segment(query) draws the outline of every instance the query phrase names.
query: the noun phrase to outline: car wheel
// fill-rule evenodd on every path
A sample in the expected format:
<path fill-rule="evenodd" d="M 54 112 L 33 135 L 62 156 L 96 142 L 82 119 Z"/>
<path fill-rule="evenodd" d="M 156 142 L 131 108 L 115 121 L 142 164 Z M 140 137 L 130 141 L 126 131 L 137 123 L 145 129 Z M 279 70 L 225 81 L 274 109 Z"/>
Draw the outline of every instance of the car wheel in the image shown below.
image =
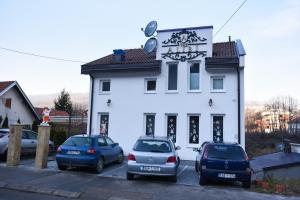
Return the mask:
<path fill-rule="evenodd" d="M 207 182 L 207 181 L 203 176 L 199 175 L 200 176 L 199 179 L 199 185 L 203 185 L 202 186 L 206 184 Z"/>
<path fill-rule="evenodd" d="M 242 184 L 244 188 L 250 188 L 251 186 L 251 181 L 244 181 Z"/>
<path fill-rule="evenodd" d="M 104 162 L 102 157 L 100 157 L 98 161 L 95 169 L 96 173 L 101 173 L 103 170 L 104 166 Z"/>
<path fill-rule="evenodd" d="M 175 183 L 177 182 L 177 175 L 170 177 L 170 180 Z"/>
<path fill-rule="evenodd" d="M 123 163 L 124 159 L 124 157 L 123 152 L 120 152 L 118 156 L 117 162 L 119 163 Z"/>
<path fill-rule="evenodd" d="M 127 172 L 126 176 L 127 180 L 133 180 L 134 179 L 134 175 L 128 172 Z"/>
<path fill-rule="evenodd" d="M 59 165 L 57 165 L 59 170 L 63 170 L 63 171 L 67 169 L 67 166 Z"/>

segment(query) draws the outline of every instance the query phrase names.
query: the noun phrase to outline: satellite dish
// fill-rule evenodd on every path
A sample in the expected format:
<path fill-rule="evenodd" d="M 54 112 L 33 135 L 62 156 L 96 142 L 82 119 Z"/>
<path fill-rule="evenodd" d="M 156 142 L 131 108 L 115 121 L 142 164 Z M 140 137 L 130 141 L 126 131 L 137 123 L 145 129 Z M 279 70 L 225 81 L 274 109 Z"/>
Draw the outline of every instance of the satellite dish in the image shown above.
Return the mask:
<path fill-rule="evenodd" d="M 152 21 L 148 23 L 145 29 L 144 33 L 146 37 L 150 37 L 154 34 L 157 29 L 157 23 L 156 21 Z"/>
<path fill-rule="evenodd" d="M 149 53 L 153 52 L 156 47 L 157 47 L 157 43 L 158 43 L 156 38 L 152 37 L 153 38 L 148 39 L 145 44 L 144 47 L 144 51 L 145 53 Z"/>

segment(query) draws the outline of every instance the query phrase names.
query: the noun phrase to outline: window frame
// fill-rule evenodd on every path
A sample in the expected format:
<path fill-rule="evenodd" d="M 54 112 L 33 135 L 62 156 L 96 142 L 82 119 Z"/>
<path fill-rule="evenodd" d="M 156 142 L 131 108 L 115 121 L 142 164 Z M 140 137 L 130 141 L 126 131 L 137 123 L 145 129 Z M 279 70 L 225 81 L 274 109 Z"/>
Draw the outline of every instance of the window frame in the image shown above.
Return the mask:
<path fill-rule="evenodd" d="M 225 75 L 218 75 L 216 76 L 211 76 L 210 81 L 211 85 L 210 83 L 211 87 L 211 93 L 222 93 L 226 92 L 225 87 Z M 214 82 L 214 79 L 222 79 L 223 81 L 223 89 L 215 89 L 213 88 L 214 84 L 213 86 Z"/>
<path fill-rule="evenodd" d="M 147 116 L 154 116 L 154 120 L 153 131 L 153 135 L 155 135 L 155 131 L 156 117 L 156 113 L 144 113 L 144 121 L 143 119 L 144 127 L 144 131 L 143 131 L 145 136 L 153 136 L 150 134 L 147 135 Z"/>
<path fill-rule="evenodd" d="M 178 78 L 179 66 L 179 62 L 167 62 L 166 65 L 167 63 L 167 68 L 166 75 L 167 79 L 166 80 L 166 93 L 178 93 L 178 82 L 179 76 Z M 169 75 L 170 65 L 175 65 L 177 66 L 177 70 L 176 83 L 176 90 L 169 90 Z"/>
<path fill-rule="evenodd" d="M 187 116 L 187 136 L 186 134 L 187 141 L 186 139 L 187 143 L 187 147 L 196 148 L 198 148 L 201 143 L 201 130 L 200 132 L 201 128 L 201 114 L 199 113 L 188 113 Z M 198 117 L 198 143 L 190 143 L 190 117 Z"/>
<path fill-rule="evenodd" d="M 157 78 L 153 77 L 151 78 L 145 78 L 144 81 L 144 93 L 149 94 L 153 94 L 157 93 Z M 148 81 L 155 81 L 156 86 L 155 84 L 155 90 L 148 90 Z"/>
<path fill-rule="evenodd" d="M 201 82 L 202 78 L 201 74 L 202 76 L 201 69 L 201 61 L 190 61 L 189 63 L 188 61 L 187 74 L 187 89 L 188 93 L 200 93 L 202 90 L 202 86 Z M 198 63 L 199 65 L 199 89 L 191 89 L 190 86 L 190 79 L 191 81 L 190 77 L 191 73 L 190 72 L 191 65 L 196 64 L 194 63 Z"/>
<path fill-rule="evenodd" d="M 111 90 L 111 79 L 100 79 L 99 84 L 99 94 L 110 94 Z M 109 91 L 103 91 L 103 83 L 105 82 L 109 82 L 110 84 Z"/>

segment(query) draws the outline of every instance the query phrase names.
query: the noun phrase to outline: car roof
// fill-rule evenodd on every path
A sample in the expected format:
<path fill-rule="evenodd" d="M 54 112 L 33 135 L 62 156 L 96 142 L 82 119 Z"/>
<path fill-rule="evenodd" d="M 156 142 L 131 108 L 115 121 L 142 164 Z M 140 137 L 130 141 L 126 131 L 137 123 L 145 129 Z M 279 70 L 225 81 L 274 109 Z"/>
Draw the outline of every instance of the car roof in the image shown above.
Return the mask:
<path fill-rule="evenodd" d="M 235 142 L 217 142 L 211 141 L 207 141 L 202 144 L 206 143 L 205 144 L 205 145 L 209 144 L 210 145 L 215 145 L 230 146 L 239 146 L 241 145 Z"/>
<path fill-rule="evenodd" d="M 99 135 L 95 135 L 81 134 L 77 134 L 79 135 L 74 135 L 70 137 L 89 137 L 94 138 L 103 137 L 105 136 Z"/>
<path fill-rule="evenodd" d="M 152 139 L 156 140 L 169 141 L 169 138 L 165 136 L 140 136 L 139 139 L 146 140 L 154 140 Z"/>
<path fill-rule="evenodd" d="M 3 128 L 1 129 L 0 130 L 1 131 L 9 132 L 11 130 L 8 128 Z M 22 129 L 22 131 L 32 131 L 34 130 L 27 129 Z M 36 131 L 34 131 L 34 132 L 35 132 Z"/>

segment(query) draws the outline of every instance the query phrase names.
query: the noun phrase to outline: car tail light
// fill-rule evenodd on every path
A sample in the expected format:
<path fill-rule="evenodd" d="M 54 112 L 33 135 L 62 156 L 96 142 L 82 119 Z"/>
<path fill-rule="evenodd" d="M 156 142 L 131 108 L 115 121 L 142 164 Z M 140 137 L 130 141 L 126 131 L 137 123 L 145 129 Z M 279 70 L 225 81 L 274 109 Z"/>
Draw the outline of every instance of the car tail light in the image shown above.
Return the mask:
<path fill-rule="evenodd" d="M 96 150 L 92 148 L 90 149 L 89 150 L 88 148 L 87 153 L 92 154 L 96 154 Z"/>
<path fill-rule="evenodd" d="M 130 153 L 129 155 L 128 153 L 128 160 L 131 161 L 136 161 L 136 159 L 134 155 Z"/>
<path fill-rule="evenodd" d="M 169 158 L 168 156 L 167 163 L 176 163 L 176 157 L 174 156 L 170 156 Z"/>
<path fill-rule="evenodd" d="M 61 152 L 61 147 L 60 145 L 57 149 L 57 152 Z"/>

